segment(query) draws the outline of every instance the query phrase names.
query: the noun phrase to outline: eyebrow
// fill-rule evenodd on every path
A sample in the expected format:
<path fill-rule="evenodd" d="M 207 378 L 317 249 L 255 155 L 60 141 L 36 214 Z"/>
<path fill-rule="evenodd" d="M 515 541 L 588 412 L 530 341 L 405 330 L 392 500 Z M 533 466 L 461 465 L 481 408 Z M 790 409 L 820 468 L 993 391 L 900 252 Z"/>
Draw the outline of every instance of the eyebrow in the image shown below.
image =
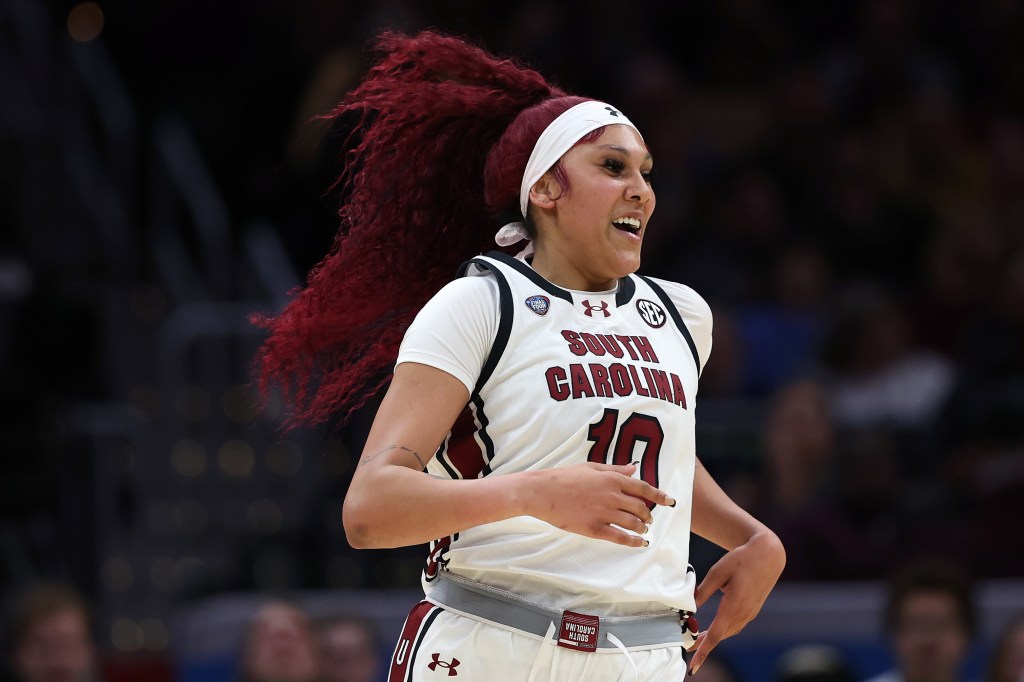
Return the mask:
<path fill-rule="evenodd" d="M 618 145 L 610 144 L 605 144 L 601 145 L 597 145 L 599 149 L 604 149 L 616 151 L 628 155 L 632 152 L 626 148 Z M 648 150 L 644 158 L 645 160 L 649 160 L 653 158 Z"/>

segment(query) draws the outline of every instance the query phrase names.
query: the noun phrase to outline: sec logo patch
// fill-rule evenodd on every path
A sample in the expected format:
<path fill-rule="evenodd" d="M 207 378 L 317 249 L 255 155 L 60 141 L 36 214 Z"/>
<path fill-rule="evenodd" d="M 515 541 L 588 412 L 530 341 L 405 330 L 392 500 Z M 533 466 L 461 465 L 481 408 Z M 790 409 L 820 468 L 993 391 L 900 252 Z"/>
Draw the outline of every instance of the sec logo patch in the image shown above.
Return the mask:
<path fill-rule="evenodd" d="M 645 299 L 638 299 L 636 302 L 636 307 L 642 319 L 650 326 L 654 328 L 659 328 L 663 326 L 667 320 L 667 316 L 663 308 L 658 304 L 652 301 Z"/>
<path fill-rule="evenodd" d="M 550 304 L 548 297 L 541 295 L 536 295 L 526 298 L 525 303 L 530 310 L 540 316 L 544 316 L 548 312 Z"/>

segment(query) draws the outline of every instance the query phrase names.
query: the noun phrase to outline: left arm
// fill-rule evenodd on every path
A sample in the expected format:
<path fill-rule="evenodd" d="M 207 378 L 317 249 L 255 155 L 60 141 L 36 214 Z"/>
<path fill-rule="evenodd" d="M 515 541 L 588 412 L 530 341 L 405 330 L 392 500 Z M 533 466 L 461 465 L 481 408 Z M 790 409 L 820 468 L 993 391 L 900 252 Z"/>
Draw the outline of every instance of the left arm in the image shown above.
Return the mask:
<path fill-rule="evenodd" d="M 693 532 L 729 551 L 709 571 L 694 593 L 698 607 L 719 590 L 724 594 L 716 615 L 707 631 L 699 635 L 694 655 L 691 661 L 691 671 L 699 668 L 713 648 L 722 640 L 737 633 L 756 616 L 779 577 L 785 564 L 785 552 L 777 536 L 728 497 L 698 460 L 695 472 L 691 522 Z M 655 280 L 668 295 L 691 333 L 699 358 L 698 365 L 702 368 L 708 360 L 712 346 L 713 314 L 706 301 L 690 287 L 674 282 Z"/>
<path fill-rule="evenodd" d="M 768 528 L 732 501 L 713 479 L 698 459 L 695 472 L 692 511 L 692 532 L 728 550 L 727 554 L 714 564 L 696 589 L 695 597 L 698 608 L 716 592 L 721 591 L 723 595 L 716 615 L 708 629 L 698 637 L 697 647 L 691 662 L 691 671 L 698 669 L 711 651 L 720 641 L 737 633 L 756 616 L 785 566 L 785 551 L 778 537 Z"/>

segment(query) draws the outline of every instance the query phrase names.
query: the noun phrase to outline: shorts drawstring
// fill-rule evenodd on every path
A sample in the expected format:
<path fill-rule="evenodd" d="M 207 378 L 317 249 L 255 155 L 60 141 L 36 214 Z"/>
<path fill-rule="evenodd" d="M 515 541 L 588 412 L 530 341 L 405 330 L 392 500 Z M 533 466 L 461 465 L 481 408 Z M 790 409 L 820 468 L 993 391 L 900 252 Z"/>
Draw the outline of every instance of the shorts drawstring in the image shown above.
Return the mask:
<path fill-rule="evenodd" d="M 545 635 L 543 642 L 530 672 L 528 682 L 535 682 L 537 677 L 544 668 L 545 661 L 550 668 L 554 650 L 557 642 L 555 622 L 551 622 Z M 611 633 L 607 633 L 606 636 L 609 642 L 622 652 L 633 672 L 634 682 L 639 682 L 639 673 L 635 662 L 629 651 L 618 637 Z"/>
<path fill-rule="evenodd" d="M 626 658 L 633 671 L 633 676 L 634 682 L 638 682 L 639 678 L 639 674 L 636 664 L 627 648 L 623 644 L 620 639 L 610 632 L 606 634 L 608 641 L 612 643 L 615 647 L 621 651 Z"/>
<path fill-rule="evenodd" d="M 548 659 L 548 667 L 550 667 L 555 645 L 557 644 L 556 629 L 555 623 L 551 621 L 539 652 L 531 669 L 528 682 L 535 682 L 537 676 L 543 668 L 541 664 L 543 659 Z"/>

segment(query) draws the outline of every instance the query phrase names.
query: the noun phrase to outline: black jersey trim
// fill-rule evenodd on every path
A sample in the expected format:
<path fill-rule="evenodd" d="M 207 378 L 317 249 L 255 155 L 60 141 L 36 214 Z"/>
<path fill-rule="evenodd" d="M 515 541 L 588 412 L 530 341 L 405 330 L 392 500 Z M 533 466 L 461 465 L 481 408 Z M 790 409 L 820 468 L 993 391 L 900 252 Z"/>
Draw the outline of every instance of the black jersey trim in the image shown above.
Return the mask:
<path fill-rule="evenodd" d="M 573 306 L 574 302 L 570 293 L 545 279 L 525 263 L 504 253 L 496 251 L 491 251 L 484 255 L 500 262 L 516 271 L 553 296 L 565 300 Z"/>
<path fill-rule="evenodd" d="M 629 276 L 619 279 L 619 287 L 616 296 L 616 307 L 620 307 L 630 302 L 634 295 L 636 286 L 634 280 Z"/>
<path fill-rule="evenodd" d="M 487 432 L 489 420 L 484 410 L 484 402 L 478 393 L 473 393 L 465 409 L 468 413 L 473 425 L 472 432 L 458 432 L 458 439 L 467 438 L 471 439 L 478 435 L 483 446 L 482 450 L 478 448 L 475 454 L 479 454 L 480 465 L 478 470 L 468 472 L 477 477 L 482 477 L 491 473 L 491 463 L 494 458 L 495 450 L 493 440 Z M 452 457 L 452 439 L 455 435 L 453 426 L 437 450 L 435 457 L 448 474 L 451 479 L 458 480 L 466 478 L 460 465 Z M 463 417 L 461 413 L 455 423 Z"/>
<path fill-rule="evenodd" d="M 648 277 L 640 276 L 652 289 L 666 307 L 675 324 L 684 337 L 690 349 L 696 364 L 698 371 L 698 378 L 702 372 L 703 367 L 694 341 L 675 305 L 665 291 L 657 284 Z"/>
<path fill-rule="evenodd" d="M 481 441 L 484 445 L 484 461 L 479 476 L 484 477 L 492 472 L 491 465 L 495 455 L 495 447 L 492 439 L 487 431 L 489 420 L 485 414 L 483 398 L 476 392 L 471 399 L 475 406 L 476 421 L 479 425 L 478 433 Z"/>
<path fill-rule="evenodd" d="M 495 338 L 473 391 L 474 395 L 478 394 L 490 377 L 501 358 L 509 340 L 514 316 L 514 312 L 510 287 L 503 273 L 484 259 L 474 258 L 462 264 L 458 272 L 459 277 L 465 276 L 470 265 L 476 265 L 486 269 L 494 274 L 499 290 L 499 323 Z"/>
<path fill-rule="evenodd" d="M 435 454 L 435 459 L 439 462 L 449 475 L 450 478 L 454 480 L 461 478 L 459 473 L 449 460 L 448 453 L 450 441 L 453 434 L 449 431 L 445 439 L 438 448 Z"/>
<path fill-rule="evenodd" d="M 572 296 L 567 290 L 561 288 L 547 280 L 526 264 L 520 260 L 498 251 L 492 251 L 483 255 L 494 259 L 512 268 L 553 296 L 574 304 Z M 632 298 L 635 292 L 635 282 L 627 276 L 620 279 L 616 299 L 616 306 L 620 307 L 628 303 Z"/>

